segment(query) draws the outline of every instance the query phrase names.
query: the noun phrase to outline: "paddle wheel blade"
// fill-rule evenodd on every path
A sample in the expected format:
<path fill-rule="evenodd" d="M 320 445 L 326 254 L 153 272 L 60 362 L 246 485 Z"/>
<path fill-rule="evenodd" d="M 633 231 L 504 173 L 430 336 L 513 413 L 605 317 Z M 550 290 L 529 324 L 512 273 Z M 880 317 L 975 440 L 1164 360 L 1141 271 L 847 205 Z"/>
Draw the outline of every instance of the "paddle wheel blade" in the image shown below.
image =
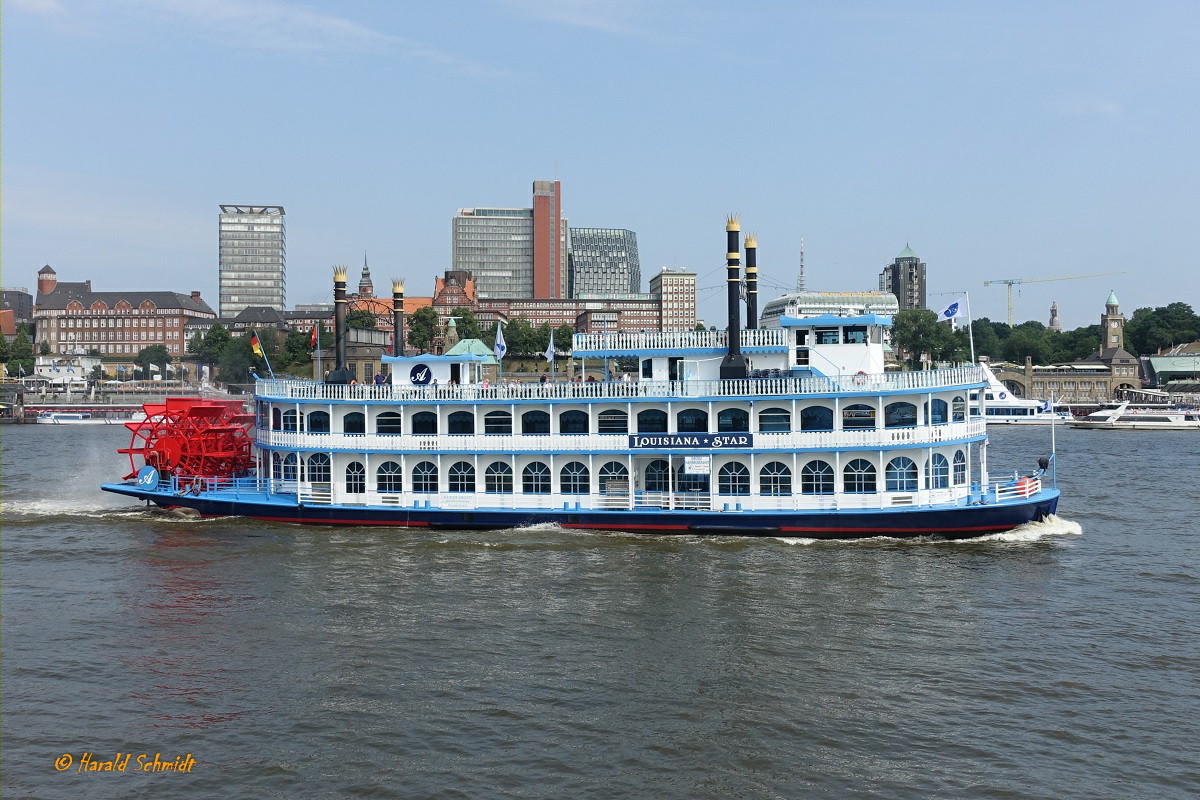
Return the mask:
<path fill-rule="evenodd" d="M 255 466 L 251 455 L 253 415 L 244 413 L 241 400 L 193 398 L 167 398 L 164 404 L 143 404 L 145 420 L 125 423 L 132 433 L 130 447 L 118 449 L 119 453 L 129 455 L 132 471 L 125 479 L 132 478 L 143 465 L 154 466 L 160 473 L 194 477 L 235 477 Z"/>

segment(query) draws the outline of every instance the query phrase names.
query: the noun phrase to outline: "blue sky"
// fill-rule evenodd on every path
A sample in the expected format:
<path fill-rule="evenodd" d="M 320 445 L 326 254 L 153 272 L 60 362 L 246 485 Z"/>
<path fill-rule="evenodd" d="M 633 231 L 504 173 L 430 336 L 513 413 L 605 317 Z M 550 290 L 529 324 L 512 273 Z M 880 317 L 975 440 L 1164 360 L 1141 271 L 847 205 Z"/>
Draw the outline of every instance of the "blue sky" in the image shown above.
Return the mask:
<path fill-rule="evenodd" d="M 764 298 L 794 285 L 802 235 L 812 290 L 873 290 L 879 270 L 908 243 L 928 264 L 931 307 L 968 288 L 975 317 L 1006 318 L 1005 288 L 981 286 L 984 279 L 1124 271 L 1106 278 L 1026 284 L 1016 297 L 1016 318 L 1046 320 L 1051 299 L 1058 299 L 1066 327 L 1095 323 L 1111 288 L 1125 311 L 1182 300 L 1200 308 L 1196 231 L 1200 193 L 1200 5 L 1193 3 L 749 2 L 509 0 L 446 3 L 356 2 L 295 3 L 278 0 L 4 0 L 3 283 L 34 289 L 36 269 L 49 262 L 64 281 L 91 278 L 97 288 L 199 289 L 214 307 L 217 299 L 217 216 L 220 203 L 280 204 L 288 211 L 288 304 L 328 299 L 331 264 L 359 265 L 367 250 L 377 287 L 404 276 L 411 294 L 427 294 L 450 261 L 450 221 L 458 207 L 529 205 L 532 180 L 559 177 L 570 224 L 636 230 L 645 280 L 662 264 L 689 267 L 700 275 L 702 317 L 723 321 L 724 217 L 734 211 L 758 238 Z"/>

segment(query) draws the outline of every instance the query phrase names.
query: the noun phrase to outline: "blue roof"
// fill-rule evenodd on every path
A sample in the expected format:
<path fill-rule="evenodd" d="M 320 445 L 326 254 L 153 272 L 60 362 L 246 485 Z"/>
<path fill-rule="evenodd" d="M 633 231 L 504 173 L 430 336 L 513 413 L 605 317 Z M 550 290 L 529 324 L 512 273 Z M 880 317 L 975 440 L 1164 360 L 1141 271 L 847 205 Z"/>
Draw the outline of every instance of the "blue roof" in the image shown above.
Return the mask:
<path fill-rule="evenodd" d="M 424 354 L 410 357 L 404 356 L 392 356 L 384 354 L 380 360 L 386 363 L 408 363 L 412 364 L 434 362 L 440 363 L 447 362 L 457 363 L 472 362 L 484 362 L 488 361 L 484 356 L 471 354 L 453 355 L 440 355 Z"/>

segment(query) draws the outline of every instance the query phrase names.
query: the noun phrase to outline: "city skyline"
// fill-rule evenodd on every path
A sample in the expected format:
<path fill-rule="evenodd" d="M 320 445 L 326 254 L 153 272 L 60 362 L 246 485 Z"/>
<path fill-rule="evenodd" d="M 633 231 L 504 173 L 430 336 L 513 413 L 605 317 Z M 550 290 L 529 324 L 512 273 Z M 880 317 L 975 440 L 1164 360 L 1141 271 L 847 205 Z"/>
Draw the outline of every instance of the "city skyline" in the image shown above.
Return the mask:
<path fill-rule="evenodd" d="M 636 231 L 645 274 L 673 264 L 698 273 L 700 314 L 710 325 L 723 322 L 723 218 L 736 211 L 759 242 L 760 305 L 795 286 L 802 235 L 811 290 L 871 290 L 881 267 L 908 242 L 927 264 L 930 308 L 968 288 L 975 318 L 1006 319 L 1006 289 L 982 281 L 1124 271 L 1123 275 L 1017 287 L 1015 319 L 1045 322 L 1051 300 L 1058 300 L 1064 329 L 1094 324 L 1094 306 L 1115 288 L 1126 312 L 1179 300 L 1200 306 L 1200 281 L 1188 235 L 1194 212 L 1197 60 L 1189 43 L 1200 13 L 1191 5 L 1167 3 L 1136 11 L 1116 4 L 897 7 L 869 2 L 814 9 L 764 4 L 739 9 L 736 27 L 716 4 L 482 2 L 450 24 L 451 9 L 425 8 L 419 18 L 387 5 L 324 4 L 320 11 L 286 2 L 83 4 L 60 0 L 6 2 L 5 286 L 29 286 L 44 263 L 64 274 L 102 276 L 109 287 L 191 290 L 219 298 L 210 209 L 231 197 L 288 208 L 288 304 L 326 300 L 331 264 L 353 264 L 368 249 L 376 274 L 426 285 L 451 265 L 450 221 L 458 207 L 526 206 L 528 181 L 552 176 L 564 183 L 563 216 L 583 225 L 609 225 Z M 579 98 L 535 119 L 521 97 Z"/>

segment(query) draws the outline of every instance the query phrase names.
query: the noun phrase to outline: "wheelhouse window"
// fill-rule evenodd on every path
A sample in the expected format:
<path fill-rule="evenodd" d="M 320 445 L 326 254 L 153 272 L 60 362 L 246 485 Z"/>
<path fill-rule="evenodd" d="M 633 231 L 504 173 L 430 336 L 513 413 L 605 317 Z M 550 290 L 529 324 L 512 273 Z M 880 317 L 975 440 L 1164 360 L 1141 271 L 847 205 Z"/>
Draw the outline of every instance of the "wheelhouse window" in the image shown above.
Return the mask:
<path fill-rule="evenodd" d="M 299 416 L 297 410 L 290 410 L 283 413 L 282 418 L 282 430 L 286 432 L 297 432 L 299 429 Z"/>
<path fill-rule="evenodd" d="M 484 432 L 488 435 L 512 435 L 512 417 L 510 413 L 503 411 L 493 411 L 484 415 Z"/>
<path fill-rule="evenodd" d="M 273 408 L 271 411 L 271 430 L 282 430 L 282 411 L 278 408 Z"/>
<path fill-rule="evenodd" d="M 527 435 L 532 434 L 546 434 L 550 433 L 550 417 L 547 412 L 537 411 L 529 411 L 522 414 L 522 433 Z"/>
<path fill-rule="evenodd" d="M 513 471 L 509 464 L 497 461 L 489 464 L 485 471 L 485 492 L 491 494 L 511 494 L 513 490 Z"/>
<path fill-rule="evenodd" d="M 934 425 L 946 424 L 949 420 L 949 405 L 946 401 L 939 399 L 935 399 L 930 403 L 926 402 L 924 407 L 927 424 Z"/>
<path fill-rule="evenodd" d="M 604 493 L 610 491 L 628 491 L 628 469 L 624 464 L 614 461 L 604 463 L 599 471 L 598 476 L 599 492 Z"/>
<path fill-rule="evenodd" d="M 413 492 L 422 493 L 436 493 L 438 489 L 438 468 L 433 462 L 424 461 L 417 464 L 413 469 L 412 479 L 413 483 Z"/>
<path fill-rule="evenodd" d="M 475 469 L 471 463 L 463 461 L 453 463 L 448 471 L 448 490 L 453 493 L 469 493 L 475 491 Z"/>
<path fill-rule="evenodd" d="M 774 461 L 763 466 L 760 470 L 760 493 L 765 496 L 790 496 L 792 492 L 792 477 L 790 468 L 782 462 Z"/>
<path fill-rule="evenodd" d="M 832 495 L 834 491 L 834 469 L 828 462 L 818 460 L 807 462 L 801 469 L 801 493 L 807 495 Z"/>
<path fill-rule="evenodd" d="M 365 414 L 362 412 L 349 412 L 343 418 L 343 432 L 350 434 L 365 434 L 366 430 L 365 419 Z"/>
<path fill-rule="evenodd" d="M 963 396 L 957 396 L 952 399 L 951 406 L 952 420 L 955 422 L 961 422 L 965 420 L 966 416 L 966 405 Z"/>
<path fill-rule="evenodd" d="M 740 409 L 725 409 L 718 412 L 718 432 L 749 432 L 749 414 L 746 410 Z"/>
<path fill-rule="evenodd" d="M 832 431 L 834 427 L 833 409 L 822 406 L 809 406 L 801 410 L 800 421 L 801 431 Z"/>
<path fill-rule="evenodd" d="M 842 412 L 842 429 L 876 429 L 876 411 L 874 407 L 863 404 L 852 404 L 845 407 Z"/>
<path fill-rule="evenodd" d="M 401 467 L 399 463 L 390 460 L 378 465 L 376 477 L 377 491 L 381 492 L 398 493 L 403 490 Z"/>
<path fill-rule="evenodd" d="M 743 464 L 736 462 L 724 464 L 718 472 L 718 493 L 722 495 L 748 495 L 750 491 L 750 477 L 748 468 Z"/>
<path fill-rule="evenodd" d="M 475 431 L 474 415 L 470 412 L 464 411 L 450 413 L 447 420 L 447 432 L 452 435 L 473 435 Z"/>
<path fill-rule="evenodd" d="M 314 453 L 307 459 L 308 480 L 314 483 L 329 483 L 331 475 L 331 466 L 330 455 L 323 453 Z"/>
<path fill-rule="evenodd" d="M 885 472 L 885 487 L 887 491 L 908 492 L 915 492 L 919 488 L 917 467 L 911 458 L 901 456 L 893 459 L 888 462 Z"/>
<path fill-rule="evenodd" d="M 867 326 L 847 326 L 843 328 L 843 342 L 846 344 L 863 344 L 867 343 Z"/>
<path fill-rule="evenodd" d="M 914 427 L 917 423 L 917 410 L 915 404 L 907 402 L 896 402 L 885 405 L 884 418 L 885 428 L 906 427 Z"/>
<path fill-rule="evenodd" d="M 426 411 L 414 414 L 412 418 L 412 433 L 415 435 L 428 435 L 437 434 L 437 417 L 435 413 Z"/>
<path fill-rule="evenodd" d="M 628 433 L 628 416 L 625 411 L 613 410 L 608 410 L 600 413 L 598 417 L 598 432 L 602 434 L 624 434 Z"/>
<path fill-rule="evenodd" d="M 835 345 L 840 343 L 840 328 L 834 328 L 817 328 L 815 331 L 815 342 L 819 345 Z"/>
<path fill-rule="evenodd" d="M 677 428 L 678 432 L 708 432 L 708 413 L 700 409 L 684 409 L 677 413 Z"/>
<path fill-rule="evenodd" d="M 348 493 L 359 494 L 366 492 L 366 469 L 362 463 L 357 461 L 347 464 L 345 475 L 346 483 L 346 490 Z"/>
<path fill-rule="evenodd" d="M 845 492 L 850 493 L 874 493 L 876 489 L 876 467 L 865 459 L 855 459 L 847 463 L 843 471 L 843 477 Z"/>
<path fill-rule="evenodd" d="M 650 492 L 666 492 L 670 490 L 669 479 L 669 469 L 667 461 L 663 459 L 656 459 L 647 466 L 645 472 L 645 491 Z"/>
<path fill-rule="evenodd" d="M 667 432 L 667 415 L 664 411 L 651 409 L 642 411 L 637 414 L 637 425 L 639 433 L 663 433 Z"/>
<path fill-rule="evenodd" d="M 400 413 L 394 412 L 385 412 L 378 415 L 376 419 L 376 433 L 383 434 L 398 435 L 402 433 L 402 417 Z"/>
<path fill-rule="evenodd" d="M 308 414 L 306 422 L 308 432 L 313 433 L 330 433 L 330 416 L 328 412 L 324 411 L 313 411 Z"/>
<path fill-rule="evenodd" d="M 590 490 L 590 478 L 588 468 L 581 462 L 569 462 L 560 470 L 560 491 L 564 494 L 587 494 Z"/>
<path fill-rule="evenodd" d="M 955 485 L 962 485 L 966 483 L 967 475 L 967 466 L 966 457 L 963 450 L 959 450 L 955 452 L 953 459 L 953 477 Z"/>
<path fill-rule="evenodd" d="M 545 463 L 535 462 L 526 466 L 522 471 L 523 485 L 523 492 L 529 494 L 551 494 L 551 473 L 549 468 Z"/>
<path fill-rule="evenodd" d="M 777 407 L 762 410 L 759 415 L 759 432 L 790 432 L 791 428 L 791 415 L 789 411 L 785 409 Z"/>
<path fill-rule="evenodd" d="M 945 456 L 939 453 L 935 453 L 929 461 L 927 468 L 927 484 L 930 489 L 944 489 L 949 487 L 950 473 L 949 463 Z"/>
<path fill-rule="evenodd" d="M 578 410 L 571 410 L 561 413 L 559 419 L 559 432 L 562 434 L 587 434 L 589 431 L 588 416 L 585 412 Z"/>

